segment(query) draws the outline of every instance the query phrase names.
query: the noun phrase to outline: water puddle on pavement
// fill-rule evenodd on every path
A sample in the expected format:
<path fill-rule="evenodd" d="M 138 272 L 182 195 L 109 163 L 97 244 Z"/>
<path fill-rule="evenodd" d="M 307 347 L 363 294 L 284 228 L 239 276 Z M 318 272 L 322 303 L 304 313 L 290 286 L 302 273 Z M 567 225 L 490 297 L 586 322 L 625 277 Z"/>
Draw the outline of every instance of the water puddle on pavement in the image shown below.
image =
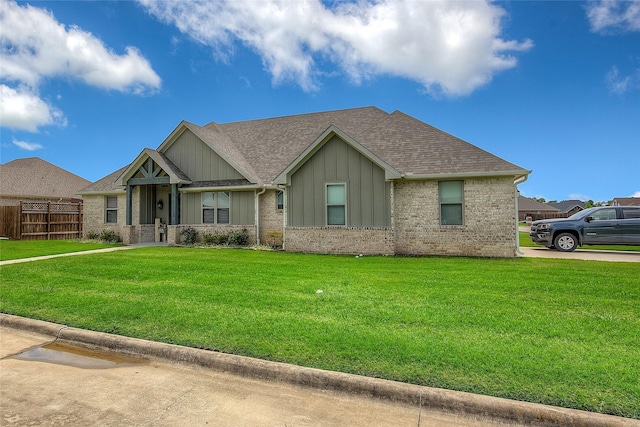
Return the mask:
<path fill-rule="evenodd" d="M 76 367 L 84 369 L 104 369 L 136 365 L 146 363 L 145 359 L 126 356 L 59 343 L 53 343 L 33 348 L 13 356 L 14 359 L 29 361 L 36 361 Z"/>

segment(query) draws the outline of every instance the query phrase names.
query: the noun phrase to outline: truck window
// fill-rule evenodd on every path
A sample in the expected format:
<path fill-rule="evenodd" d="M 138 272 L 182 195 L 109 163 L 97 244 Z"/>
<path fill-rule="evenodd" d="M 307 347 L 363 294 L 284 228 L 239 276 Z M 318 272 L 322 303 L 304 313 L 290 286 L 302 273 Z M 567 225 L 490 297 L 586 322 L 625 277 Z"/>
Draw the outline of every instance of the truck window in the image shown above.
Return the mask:
<path fill-rule="evenodd" d="M 603 209 L 596 211 L 591 214 L 592 219 L 597 221 L 600 220 L 615 220 L 616 218 L 616 213 L 615 208 L 610 208 L 612 209 Z"/>
<path fill-rule="evenodd" d="M 624 219 L 629 219 L 640 218 L 640 209 L 628 209 L 622 208 L 623 216 Z"/>

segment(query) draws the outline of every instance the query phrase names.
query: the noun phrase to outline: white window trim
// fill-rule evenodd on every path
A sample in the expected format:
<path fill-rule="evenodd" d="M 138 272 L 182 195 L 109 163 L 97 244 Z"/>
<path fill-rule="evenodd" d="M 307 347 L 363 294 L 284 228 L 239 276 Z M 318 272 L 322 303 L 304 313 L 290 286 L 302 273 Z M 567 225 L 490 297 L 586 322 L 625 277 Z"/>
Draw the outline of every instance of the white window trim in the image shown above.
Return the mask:
<path fill-rule="evenodd" d="M 223 225 L 227 225 L 231 224 L 231 192 L 227 191 L 208 191 L 204 192 L 201 192 L 201 205 L 200 209 L 201 215 L 201 223 L 204 225 L 216 225 L 218 224 Z M 226 193 L 229 198 L 229 208 L 218 208 L 218 193 Z M 230 222 L 222 223 L 222 224 L 218 222 L 218 209 L 227 209 L 229 213 L 228 218 Z M 214 206 L 212 207 L 207 206 L 207 207 L 204 206 L 203 197 L 207 193 L 212 193 L 214 196 Z M 204 222 L 204 209 L 213 209 L 213 215 L 214 223 Z"/>
<path fill-rule="evenodd" d="M 118 197 L 116 196 L 105 196 L 104 201 L 105 205 L 104 216 L 104 223 L 107 224 L 117 224 L 118 220 Z M 108 214 L 111 210 L 116 212 L 116 221 L 114 222 L 108 222 Z M 116 206 L 114 207 L 108 207 L 108 202 L 109 198 L 114 198 L 116 202 Z"/>
<path fill-rule="evenodd" d="M 275 206 L 277 211 L 280 211 L 284 210 L 284 191 L 282 190 L 276 190 L 276 194 L 275 201 L 276 206 Z M 278 199 L 278 195 L 281 194 L 282 196 L 282 207 L 279 207 Z"/>
<path fill-rule="evenodd" d="M 348 198 L 348 187 L 346 182 L 330 182 L 325 184 L 324 206 L 325 222 L 326 227 L 348 227 L 348 208 L 347 204 Z M 330 205 L 328 202 L 328 187 L 336 185 L 343 185 L 344 189 L 345 200 L 343 205 Z M 344 224 L 329 224 L 328 211 L 328 206 L 344 206 L 344 213 L 345 219 Z"/>

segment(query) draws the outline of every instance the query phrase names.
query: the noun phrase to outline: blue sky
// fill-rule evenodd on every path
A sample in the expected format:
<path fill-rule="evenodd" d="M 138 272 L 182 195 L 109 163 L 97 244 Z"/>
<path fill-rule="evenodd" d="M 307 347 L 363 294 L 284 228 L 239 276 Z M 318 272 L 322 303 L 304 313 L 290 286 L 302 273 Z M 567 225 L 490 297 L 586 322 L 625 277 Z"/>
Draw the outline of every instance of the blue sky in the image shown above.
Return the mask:
<path fill-rule="evenodd" d="M 388 0 L 351 2 L 307 0 L 280 2 L 265 0 L 241 1 L 71 1 L 19 2 L 0 0 L 0 150 L 0 163 L 23 157 L 40 157 L 94 182 L 131 161 L 146 147 L 156 148 L 183 119 L 201 125 L 214 121 L 220 123 L 373 105 L 389 112 L 400 110 L 533 172 L 519 188 L 524 196 L 560 200 L 573 198 L 598 201 L 640 195 L 640 1 L 410 1 Z"/>

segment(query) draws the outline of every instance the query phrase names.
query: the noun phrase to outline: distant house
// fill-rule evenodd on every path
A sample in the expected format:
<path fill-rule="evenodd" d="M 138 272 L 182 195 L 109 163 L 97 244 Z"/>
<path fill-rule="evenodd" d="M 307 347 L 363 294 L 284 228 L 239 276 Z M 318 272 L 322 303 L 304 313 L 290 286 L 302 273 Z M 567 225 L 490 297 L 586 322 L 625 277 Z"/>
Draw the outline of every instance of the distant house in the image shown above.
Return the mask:
<path fill-rule="evenodd" d="M 179 243 L 181 230 L 193 226 L 199 233 L 247 229 L 251 243 L 266 243 L 268 235 L 281 234 L 284 250 L 301 252 L 384 254 L 429 254 L 513 257 L 516 250 L 516 206 L 517 183 L 525 180 L 530 172 L 399 111 L 390 114 L 374 107 L 360 108 L 223 124 L 211 123 L 201 127 L 183 120 L 156 149 L 146 148 L 129 164 L 82 190 L 85 208 L 84 231 L 110 228 L 118 232 L 126 244 L 154 240 L 156 218 L 167 224 L 167 237 L 170 244 Z"/>
<path fill-rule="evenodd" d="M 612 204 L 614 206 L 640 206 L 640 197 L 629 197 L 625 198 L 614 198 Z"/>
<path fill-rule="evenodd" d="M 557 217 L 560 213 L 558 209 L 548 204 L 539 202 L 530 198 L 518 196 L 518 218 L 520 221 L 524 221 L 529 217 L 535 220 Z"/>
<path fill-rule="evenodd" d="M 549 205 L 558 209 L 559 213 L 564 214 L 568 216 L 572 215 L 575 213 L 585 209 L 585 203 L 579 200 L 563 200 L 565 201 L 548 203 Z"/>
<path fill-rule="evenodd" d="M 22 201 L 64 202 L 81 201 L 78 191 L 90 184 L 91 182 L 37 157 L 17 159 L 0 165 L 0 206 L 17 205 Z"/>

